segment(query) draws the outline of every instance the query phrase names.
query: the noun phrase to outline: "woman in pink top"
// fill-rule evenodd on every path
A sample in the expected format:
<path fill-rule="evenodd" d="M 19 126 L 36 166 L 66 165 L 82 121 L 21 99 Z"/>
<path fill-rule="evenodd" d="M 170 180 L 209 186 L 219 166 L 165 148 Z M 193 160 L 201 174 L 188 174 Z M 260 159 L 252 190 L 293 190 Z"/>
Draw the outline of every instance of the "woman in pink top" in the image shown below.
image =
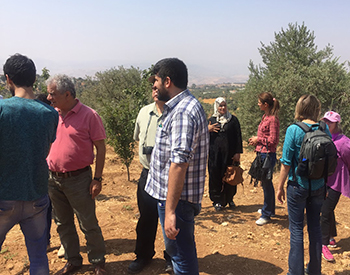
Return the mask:
<path fill-rule="evenodd" d="M 336 247 L 336 243 L 333 237 L 337 236 L 334 210 L 339 200 L 341 194 L 350 198 L 350 184 L 349 180 L 350 160 L 350 139 L 344 135 L 342 135 L 342 131 L 340 126 L 341 118 L 339 114 L 333 111 L 325 112 L 323 119 L 327 124 L 332 135 L 332 139 L 338 151 L 338 161 L 336 170 L 333 175 L 328 178 L 327 187 L 327 197 L 323 204 L 321 211 L 322 214 L 321 219 L 322 241 L 322 255 L 325 260 L 332 262 L 334 258 L 328 247 Z"/>
<path fill-rule="evenodd" d="M 249 144 L 256 147 L 255 152 L 261 152 L 262 159 L 265 159 L 268 153 L 271 161 L 271 168 L 272 170 L 276 162 L 276 150 L 279 140 L 279 125 L 278 112 L 280 107 L 278 101 L 270 93 L 264 92 L 258 95 L 258 105 L 260 110 L 264 111 L 264 114 L 258 128 L 257 136 L 254 136 L 249 139 Z M 257 211 L 262 215 L 256 222 L 257 225 L 263 225 L 269 222 L 271 217 L 275 215 L 275 193 L 271 177 L 271 179 L 262 180 L 262 185 L 264 193 L 264 204 L 262 208 Z"/>

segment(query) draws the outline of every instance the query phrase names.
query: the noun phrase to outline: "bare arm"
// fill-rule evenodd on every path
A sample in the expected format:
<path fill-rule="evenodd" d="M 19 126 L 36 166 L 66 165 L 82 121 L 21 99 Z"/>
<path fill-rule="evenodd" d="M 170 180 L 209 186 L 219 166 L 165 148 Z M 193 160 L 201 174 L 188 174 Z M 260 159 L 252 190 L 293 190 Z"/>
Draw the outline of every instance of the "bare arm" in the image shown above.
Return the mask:
<path fill-rule="evenodd" d="M 103 176 L 102 175 L 103 169 L 104 167 L 106 150 L 105 141 L 103 140 L 96 140 L 98 141 L 93 141 L 93 143 L 96 148 L 96 153 L 95 172 L 94 177 L 98 178 Z M 90 193 L 93 200 L 101 191 L 102 189 L 102 183 L 96 180 L 92 180 L 91 184 L 90 185 Z"/>
<path fill-rule="evenodd" d="M 171 163 L 169 170 L 168 191 L 166 202 L 165 213 L 165 217 L 164 228 L 166 235 L 169 239 L 175 240 L 177 235 L 179 231 L 176 227 L 176 218 L 175 211 L 183 189 L 186 174 L 187 170 L 189 164 L 187 163 L 175 164 L 177 163 Z"/>
<path fill-rule="evenodd" d="M 285 197 L 284 184 L 288 176 L 289 170 L 290 170 L 290 166 L 282 164 L 281 163 L 281 168 L 279 178 L 279 184 L 277 192 L 277 199 L 282 205 L 285 200 Z"/>

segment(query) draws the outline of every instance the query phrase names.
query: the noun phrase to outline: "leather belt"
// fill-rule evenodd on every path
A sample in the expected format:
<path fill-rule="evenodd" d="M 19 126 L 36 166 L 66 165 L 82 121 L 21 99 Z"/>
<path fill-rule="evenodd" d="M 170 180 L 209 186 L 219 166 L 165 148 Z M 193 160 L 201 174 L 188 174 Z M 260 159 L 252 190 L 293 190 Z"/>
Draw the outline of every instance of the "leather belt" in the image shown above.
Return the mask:
<path fill-rule="evenodd" d="M 90 166 L 86 166 L 86 167 L 73 171 L 65 172 L 66 173 L 60 172 L 58 172 L 49 170 L 52 176 L 56 177 L 67 178 L 75 176 L 77 176 L 82 173 L 89 170 L 90 168 Z"/>

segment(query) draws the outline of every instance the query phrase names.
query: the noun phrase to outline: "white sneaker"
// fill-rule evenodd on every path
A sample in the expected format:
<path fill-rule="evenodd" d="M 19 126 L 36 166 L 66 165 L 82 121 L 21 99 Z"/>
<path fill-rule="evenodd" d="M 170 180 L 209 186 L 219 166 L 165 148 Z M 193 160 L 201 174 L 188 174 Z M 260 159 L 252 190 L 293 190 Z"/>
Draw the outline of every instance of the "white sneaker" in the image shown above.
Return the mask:
<path fill-rule="evenodd" d="M 63 258 L 65 254 L 65 250 L 62 244 L 61 245 L 57 253 L 58 258 Z"/>
<path fill-rule="evenodd" d="M 265 224 L 270 222 L 270 219 L 267 219 L 260 217 L 256 222 L 257 225 L 261 226 Z"/>
<path fill-rule="evenodd" d="M 262 209 L 258 209 L 257 213 L 258 212 L 261 216 L 262 214 Z M 275 214 L 272 214 L 271 217 L 275 217 Z"/>

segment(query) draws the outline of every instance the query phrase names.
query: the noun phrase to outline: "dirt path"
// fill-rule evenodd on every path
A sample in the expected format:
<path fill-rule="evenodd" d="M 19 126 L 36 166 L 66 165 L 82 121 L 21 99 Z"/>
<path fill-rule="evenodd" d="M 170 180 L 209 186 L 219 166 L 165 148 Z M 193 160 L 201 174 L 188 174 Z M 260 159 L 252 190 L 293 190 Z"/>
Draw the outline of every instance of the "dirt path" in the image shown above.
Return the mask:
<path fill-rule="evenodd" d="M 289 248 L 289 236 L 287 210 L 286 205 L 277 205 L 276 216 L 270 224 L 260 227 L 255 224 L 255 220 L 259 217 L 257 210 L 262 207 L 263 193 L 261 188 L 254 188 L 246 179 L 244 186 L 239 186 L 235 201 L 237 208 L 233 210 L 228 209 L 221 212 L 215 212 L 209 200 L 207 186 L 204 197 L 201 212 L 196 219 L 196 239 L 200 274 L 223 275 L 286 274 L 288 270 L 287 260 Z M 136 200 L 136 182 L 142 169 L 136 157 L 130 169 L 132 182 L 127 181 L 126 170 L 109 147 L 107 157 L 102 194 L 97 197 L 97 213 L 107 247 L 106 267 L 110 275 L 127 274 L 127 268 L 129 264 L 135 257 L 133 252 L 136 238 L 135 230 L 138 216 L 138 212 Z M 342 196 L 336 211 L 336 216 L 338 224 L 338 248 L 332 249 L 336 262 L 332 264 L 322 260 L 322 274 L 350 274 L 350 257 L 348 251 L 350 251 L 350 221 L 349 216 L 350 200 Z M 28 259 L 23 237 L 17 225 L 8 234 L 0 253 L 0 274 L 28 274 Z M 159 225 L 156 243 L 156 254 L 152 263 L 140 274 L 145 275 L 164 274 L 163 243 L 161 231 Z M 60 244 L 54 223 L 52 229 L 51 249 L 48 253 L 50 269 L 53 274 L 65 265 L 65 261 L 57 258 L 56 254 Z M 83 269 L 75 274 L 93 274 L 87 259 L 85 241 L 83 236 L 79 230 L 84 265 Z M 254 153 L 244 153 L 242 164 L 243 168 L 248 168 L 250 162 L 254 157 Z M 274 174 L 275 187 L 278 174 Z M 305 250 L 305 264 L 308 258 Z M 305 227 L 305 240 L 307 235 Z"/>

